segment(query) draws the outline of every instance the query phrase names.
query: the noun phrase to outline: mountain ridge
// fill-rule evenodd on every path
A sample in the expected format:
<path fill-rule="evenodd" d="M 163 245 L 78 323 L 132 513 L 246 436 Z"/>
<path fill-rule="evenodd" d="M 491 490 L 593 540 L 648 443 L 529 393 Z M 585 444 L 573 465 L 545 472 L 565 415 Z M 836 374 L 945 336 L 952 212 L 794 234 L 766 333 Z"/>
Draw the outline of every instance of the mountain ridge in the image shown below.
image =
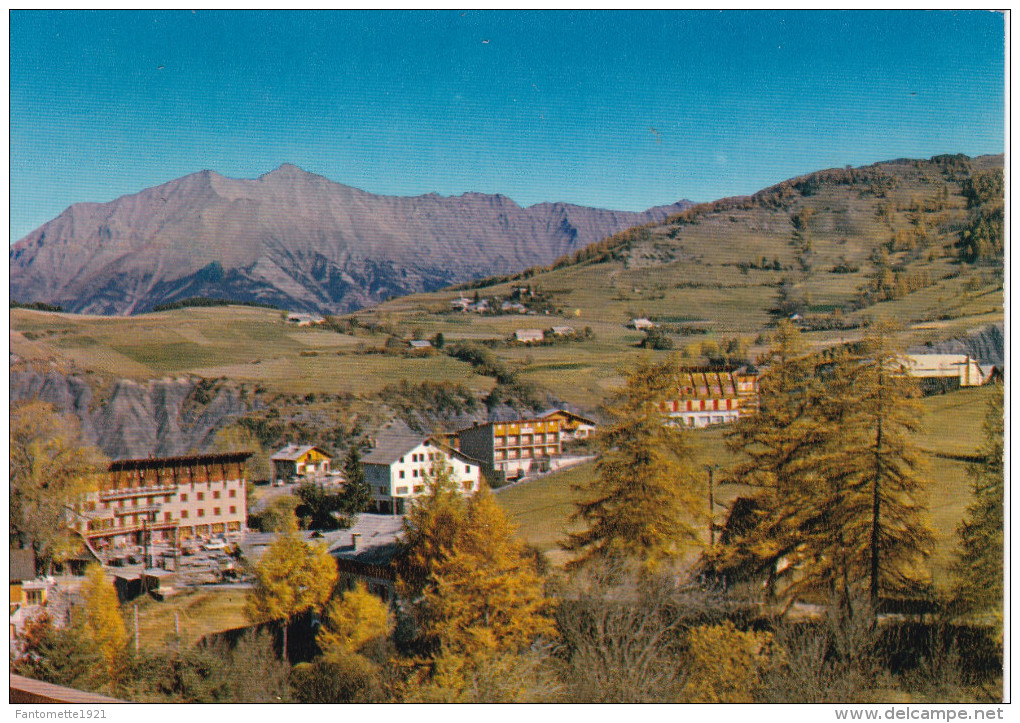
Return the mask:
<path fill-rule="evenodd" d="M 687 200 L 638 212 L 614 211 L 551 201 L 522 207 L 505 195 L 471 192 L 455 195 L 384 196 L 341 184 L 287 163 L 254 179 L 232 179 L 207 169 L 104 203 L 78 203 L 13 244 L 9 254 L 12 298 L 57 304 L 82 313 L 131 314 L 190 296 L 213 296 L 241 301 L 260 301 L 298 310 L 337 313 L 370 305 L 389 297 L 427 290 L 492 274 L 513 272 L 555 259 L 629 227 L 663 219 L 692 205 Z"/>

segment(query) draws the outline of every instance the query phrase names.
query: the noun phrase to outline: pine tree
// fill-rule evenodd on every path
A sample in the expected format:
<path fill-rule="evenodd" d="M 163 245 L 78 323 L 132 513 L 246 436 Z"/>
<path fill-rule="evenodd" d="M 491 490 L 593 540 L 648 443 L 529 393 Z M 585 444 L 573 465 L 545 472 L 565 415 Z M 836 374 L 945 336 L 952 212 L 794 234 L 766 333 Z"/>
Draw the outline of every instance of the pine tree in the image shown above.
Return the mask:
<path fill-rule="evenodd" d="M 348 450 L 343 462 L 343 466 L 345 481 L 343 490 L 341 508 L 348 516 L 353 517 L 367 510 L 371 502 L 371 490 L 365 478 L 364 470 L 357 446 L 352 444 Z"/>
<path fill-rule="evenodd" d="M 811 414 L 818 392 L 814 371 L 817 360 L 806 352 L 806 346 L 797 327 L 791 322 L 783 319 L 771 336 L 769 350 L 761 361 L 764 367 L 758 383 L 758 412 L 740 418 L 727 435 L 727 444 L 740 458 L 729 472 L 728 479 L 755 489 L 752 518 L 747 521 L 745 533 L 716 550 L 715 564 L 718 569 L 746 568 L 766 575 L 766 596 L 774 596 L 781 578 L 794 575 L 802 563 L 808 521 L 815 515 L 819 477 L 811 461 L 823 436 Z M 781 575 L 779 561 L 785 558 L 788 564 L 782 568 L 787 574 Z"/>
<path fill-rule="evenodd" d="M 785 594 L 792 597 L 804 590 L 827 591 L 849 612 L 851 600 L 866 591 L 874 609 L 882 593 L 917 589 L 919 564 L 932 545 L 922 505 L 925 480 L 921 455 L 915 440 L 919 415 L 914 381 L 902 372 L 903 362 L 889 340 L 888 328 L 870 330 L 865 340 L 855 348 L 839 347 L 820 355 L 798 355 L 797 338 L 781 327 L 760 384 L 760 414 L 739 422 L 729 441 L 746 459 L 734 469 L 733 479 L 759 486 L 758 509 L 748 531 L 720 553 L 720 564 L 748 564 L 771 573 L 769 589 L 775 588 L 774 574 L 781 566 L 790 582 Z"/>
<path fill-rule="evenodd" d="M 119 680 L 124 661 L 123 657 L 127 642 L 127 634 L 119 606 L 118 598 L 112 583 L 106 580 L 105 574 L 99 565 L 91 565 L 86 573 L 86 578 L 81 589 L 83 601 L 83 613 L 81 624 L 84 635 L 101 654 L 109 681 L 114 684 Z"/>
<path fill-rule="evenodd" d="M 409 682 L 404 695 L 413 699 L 438 701 L 463 699 L 464 692 L 494 658 L 516 656 L 540 636 L 555 636 L 555 626 L 550 616 L 552 603 L 546 598 L 533 558 L 515 536 L 514 527 L 485 487 L 468 501 L 457 491 L 448 468 L 440 468 L 429 482 L 430 492 L 413 507 L 406 521 L 405 552 L 398 573 L 398 594 L 403 601 L 404 611 L 414 622 L 416 638 L 411 648 L 419 655 L 407 662 Z"/>
<path fill-rule="evenodd" d="M 836 426 L 821 473 L 829 483 L 839 486 L 833 505 L 839 515 L 829 521 L 834 531 L 838 531 L 844 596 L 849 592 L 848 580 L 865 579 L 872 609 L 877 607 L 881 594 L 915 590 L 923 582 L 919 573 L 920 564 L 932 548 L 933 538 L 927 524 L 924 500 L 927 477 L 916 436 L 920 429 L 921 411 L 915 379 L 904 373 L 906 364 L 892 340 L 889 326 L 879 325 L 871 328 L 855 353 L 841 350 L 827 376 L 827 394 L 823 421 Z"/>
<path fill-rule="evenodd" d="M 1002 388 L 997 386 L 989 401 L 984 424 L 984 442 L 979 451 L 980 460 L 969 468 L 973 498 L 964 520 L 958 530 L 961 547 L 955 568 L 957 601 L 966 610 L 991 610 L 1002 624 L 1004 589 L 1004 399 Z"/>
<path fill-rule="evenodd" d="M 653 572 L 665 562 L 677 557 L 686 546 L 699 543 L 697 523 L 706 517 L 707 500 L 693 462 L 694 450 L 684 429 L 668 424 L 660 404 L 676 396 L 677 371 L 673 362 L 662 365 L 642 365 L 628 375 L 626 386 L 611 409 L 614 423 L 600 431 L 597 441 L 601 453 L 596 464 L 596 477 L 587 484 L 574 488 L 584 496 L 571 519 L 585 523 L 584 531 L 570 534 L 563 547 L 578 555 L 569 563 L 573 569 L 593 560 L 617 556 L 635 559 L 646 572 Z"/>
<path fill-rule="evenodd" d="M 392 623 L 386 604 L 376 596 L 370 593 L 363 582 L 359 582 L 354 589 L 345 592 L 339 600 L 333 600 L 329 605 L 326 612 L 326 618 L 316 637 L 316 641 L 326 659 L 338 659 L 346 655 L 357 654 L 365 645 L 374 640 L 388 636 L 392 628 Z"/>
<path fill-rule="evenodd" d="M 290 621 L 294 615 L 308 610 L 321 608 L 330 595 L 338 575 L 336 563 L 323 546 L 308 544 L 298 536 L 292 522 L 270 547 L 254 567 L 255 583 L 248 596 L 246 612 L 253 621 L 279 621 L 283 623 L 283 658 L 287 660 L 287 634 Z"/>

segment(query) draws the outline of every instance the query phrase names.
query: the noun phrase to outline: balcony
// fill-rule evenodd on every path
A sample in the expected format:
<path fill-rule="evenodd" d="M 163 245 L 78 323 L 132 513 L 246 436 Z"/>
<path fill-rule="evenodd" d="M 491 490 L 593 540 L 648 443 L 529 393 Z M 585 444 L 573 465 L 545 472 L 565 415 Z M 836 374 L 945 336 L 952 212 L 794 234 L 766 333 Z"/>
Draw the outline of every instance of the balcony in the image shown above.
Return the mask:
<path fill-rule="evenodd" d="M 114 516 L 124 516 L 134 514 L 159 513 L 161 509 L 161 505 L 146 505 L 146 506 L 115 508 L 113 510 Z"/>
<path fill-rule="evenodd" d="M 165 485 L 163 486 L 137 487 L 120 489 L 99 490 L 99 500 L 106 501 L 132 497 L 154 495 L 158 494 L 163 495 L 176 493 L 177 485 Z"/>

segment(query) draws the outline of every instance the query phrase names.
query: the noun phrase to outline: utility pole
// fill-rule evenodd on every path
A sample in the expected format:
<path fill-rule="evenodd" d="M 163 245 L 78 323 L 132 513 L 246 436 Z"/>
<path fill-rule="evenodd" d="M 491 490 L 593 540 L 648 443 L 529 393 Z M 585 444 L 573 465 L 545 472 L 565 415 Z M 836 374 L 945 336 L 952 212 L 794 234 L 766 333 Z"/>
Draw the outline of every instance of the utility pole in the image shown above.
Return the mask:
<path fill-rule="evenodd" d="M 134 624 L 135 640 L 134 645 L 136 654 L 139 651 L 139 628 L 138 607 L 136 603 L 134 606 Z"/>
<path fill-rule="evenodd" d="M 708 464 L 703 465 L 708 473 L 708 491 L 709 513 L 710 549 L 713 552 L 715 545 L 715 530 L 714 507 L 714 470 L 720 466 L 716 464 Z"/>

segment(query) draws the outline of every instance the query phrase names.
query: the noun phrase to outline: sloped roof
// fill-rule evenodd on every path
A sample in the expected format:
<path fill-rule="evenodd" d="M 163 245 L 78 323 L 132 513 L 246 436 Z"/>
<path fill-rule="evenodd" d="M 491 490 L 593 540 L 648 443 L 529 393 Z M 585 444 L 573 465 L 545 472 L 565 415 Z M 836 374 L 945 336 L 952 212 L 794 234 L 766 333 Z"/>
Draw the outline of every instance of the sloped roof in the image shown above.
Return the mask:
<path fill-rule="evenodd" d="M 363 464 L 379 464 L 390 465 L 427 440 L 427 435 L 415 432 L 401 422 L 394 422 L 380 430 L 373 437 L 375 445 L 362 459 Z"/>
<path fill-rule="evenodd" d="M 331 457 L 322 450 L 314 445 L 305 445 L 289 444 L 279 450 L 271 456 L 271 460 L 276 461 L 296 461 L 311 451 L 315 450 L 327 457 Z"/>
<path fill-rule="evenodd" d="M 597 424 L 592 419 L 568 410 L 561 408 L 551 408 L 545 410 L 538 415 L 540 419 L 545 419 L 555 414 L 562 414 L 580 421 L 593 425 Z"/>
<path fill-rule="evenodd" d="M 9 549 L 9 556 L 10 567 L 9 572 L 9 582 L 13 583 L 35 579 L 37 575 L 35 567 L 35 558 L 34 551 L 30 548 L 26 549 Z"/>
<path fill-rule="evenodd" d="M 365 513 L 359 515 L 355 523 L 350 529 L 342 531 L 337 540 L 330 545 L 329 553 L 336 558 L 351 560 L 367 564 L 387 564 L 400 548 L 399 539 L 403 529 L 403 518 L 399 516 Z M 353 534 L 359 535 L 356 549 L 353 540 Z"/>

